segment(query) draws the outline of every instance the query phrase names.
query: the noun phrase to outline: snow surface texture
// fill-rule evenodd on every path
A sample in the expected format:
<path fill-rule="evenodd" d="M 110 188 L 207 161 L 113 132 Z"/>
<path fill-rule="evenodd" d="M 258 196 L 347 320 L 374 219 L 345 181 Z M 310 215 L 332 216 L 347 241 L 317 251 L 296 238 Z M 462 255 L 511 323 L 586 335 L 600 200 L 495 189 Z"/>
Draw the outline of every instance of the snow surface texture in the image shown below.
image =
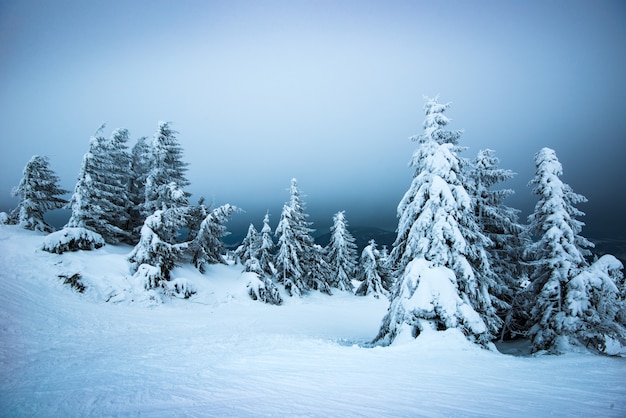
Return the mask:
<path fill-rule="evenodd" d="M 190 266 L 174 269 L 171 276 L 193 287 L 198 292 L 186 300 L 153 291 L 164 303 L 152 299 L 140 283 L 133 283 L 126 258 L 132 247 L 107 245 L 95 251 L 52 254 L 39 250 L 44 235 L 4 224 L 0 228 L 0 325 L 0 416 L 353 416 L 482 416 L 626 416 L 626 359 L 575 353 L 558 356 L 516 357 L 478 348 L 456 330 L 437 332 L 425 329 L 418 339 L 403 338 L 389 347 L 364 348 L 359 343 L 372 340 L 388 307 L 385 298 L 359 297 L 337 290 L 332 297 L 314 291 L 302 299 L 286 297 L 282 307 L 251 301 L 246 288 L 249 276 L 241 273 L 241 266 L 211 265 L 203 276 Z M 86 289 L 82 295 L 73 290 L 58 277 L 79 272 Z"/>

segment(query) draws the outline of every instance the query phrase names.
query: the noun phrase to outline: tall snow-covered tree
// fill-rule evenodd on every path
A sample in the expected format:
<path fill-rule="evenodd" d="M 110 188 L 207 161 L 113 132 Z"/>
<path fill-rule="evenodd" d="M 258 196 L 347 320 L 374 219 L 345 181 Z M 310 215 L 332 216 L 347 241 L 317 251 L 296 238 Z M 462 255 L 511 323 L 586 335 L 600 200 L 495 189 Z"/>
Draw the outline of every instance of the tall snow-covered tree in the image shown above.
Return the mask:
<path fill-rule="evenodd" d="M 269 222 L 269 213 L 266 213 L 263 220 L 263 226 L 261 230 L 261 241 L 258 259 L 261 270 L 271 277 L 276 274 L 276 270 L 274 266 L 274 258 L 273 254 L 274 246 L 274 242 L 272 238 L 272 231 Z"/>
<path fill-rule="evenodd" d="M 138 241 L 140 233 L 146 214 L 144 208 L 146 193 L 145 188 L 147 177 L 150 171 L 152 153 L 150 144 L 146 142 L 146 137 L 140 137 L 132 148 L 131 154 L 130 175 L 130 179 L 128 185 L 128 197 L 130 205 L 129 212 L 129 230 L 132 241 Z"/>
<path fill-rule="evenodd" d="M 230 204 L 226 204 L 212 210 L 202 222 L 199 230 L 195 238 L 189 244 L 188 250 L 192 258 L 192 262 L 201 273 L 204 273 L 206 264 L 216 264 L 220 263 L 225 264 L 226 262 L 223 256 L 225 252 L 224 245 L 222 238 L 228 234 L 226 223 L 234 213 L 238 211 L 238 208 Z"/>
<path fill-rule="evenodd" d="M 533 213 L 528 217 L 529 231 L 537 240 L 527 249 L 526 256 L 531 261 L 533 268 L 531 275 L 531 288 L 535 298 L 531 313 L 531 325 L 529 333 L 534 350 L 558 350 L 560 343 L 572 336 L 566 324 L 571 318 L 571 312 L 567 311 L 568 283 L 588 267 L 588 263 L 585 257 L 591 255 L 589 249 L 594 245 L 580 234 L 584 223 L 576 218 L 585 214 L 574 206 L 587 201 L 585 197 L 574 192 L 570 186 L 560 180 L 563 170 L 554 150 L 544 147 L 535 156 L 536 173 L 529 185 L 533 186 L 533 193 L 540 196 Z"/>
<path fill-rule="evenodd" d="M 410 187 L 398 205 L 399 222 L 396 239 L 389 258 L 400 277 L 392 297 L 392 302 L 375 342 L 382 344 L 390 344 L 403 326 L 407 324 L 415 336 L 426 327 L 461 328 L 469 339 L 485 344 L 497 331 L 501 322 L 494 309 L 489 292 L 493 279 L 486 250 L 490 240 L 483 235 L 476 223 L 472 200 L 466 187 L 465 162 L 458 155 L 460 149 L 457 145 L 461 132 L 444 129 L 450 120 L 443 114 L 450 104 L 439 104 L 436 99 L 428 99 L 424 107 L 426 115 L 423 134 L 413 138 L 420 144 L 412 157 L 411 166 L 415 167 L 415 174 Z M 436 305 L 437 292 L 429 293 L 436 284 L 442 286 L 438 290 L 448 292 L 453 288 L 456 296 L 449 300 L 463 301 L 463 304 L 453 303 L 443 306 Z M 421 286 L 431 286 L 423 290 L 431 300 L 432 312 L 410 306 L 416 293 L 423 296 Z M 473 314 L 468 314 L 468 308 L 479 313 L 482 326 L 476 322 Z M 431 277 L 428 269 L 436 267 L 443 271 Z M 449 313 L 442 309 L 455 309 Z"/>
<path fill-rule="evenodd" d="M 356 248 L 355 240 L 347 228 L 347 223 L 344 212 L 340 211 L 333 216 L 333 224 L 331 228 L 331 236 L 329 244 L 326 251 L 326 257 L 330 270 L 329 281 L 329 285 L 338 289 L 348 291 L 353 291 L 352 279 L 355 277 L 356 267 Z"/>
<path fill-rule="evenodd" d="M 190 184 L 185 175 L 187 165 L 182 159 L 182 149 L 176 136 L 177 132 L 172 130 L 168 122 L 159 122 L 157 131 L 153 137 L 152 146 L 152 155 L 150 159 L 151 167 L 146 179 L 145 191 L 144 214 L 148 215 L 157 210 L 163 210 L 169 208 L 173 203 L 167 199 L 167 189 L 169 184 L 173 182 L 177 184 L 179 188 L 183 189 Z"/>
<path fill-rule="evenodd" d="M 35 155 L 29 161 L 24 168 L 22 180 L 12 191 L 12 196 L 19 196 L 20 200 L 17 207 L 13 210 L 9 218 L 10 223 L 17 224 L 26 229 L 47 232 L 52 232 L 52 227 L 45 222 L 44 215 L 47 211 L 62 208 L 68 202 L 59 196 L 70 192 L 59 188 L 59 179 L 49 165 L 49 161 L 47 157 Z"/>
<path fill-rule="evenodd" d="M 524 229 L 518 222 L 519 210 L 508 207 L 504 203 L 505 199 L 515 193 L 510 189 L 496 189 L 495 186 L 513 178 L 516 174 L 510 170 L 498 168 L 499 160 L 495 155 L 495 151 L 487 149 L 479 151 L 477 157 L 473 162 L 469 173 L 471 194 L 474 204 L 474 211 L 477 221 L 483 232 L 491 241 L 491 245 L 488 249 L 489 263 L 495 275 L 496 283 L 492 290 L 494 295 L 493 302 L 498 308 L 500 317 L 505 318 L 505 328 L 518 328 L 510 321 L 518 315 L 510 310 L 518 308 L 514 302 L 519 290 L 524 273 L 520 262 L 525 242 L 523 235 Z"/>
<path fill-rule="evenodd" d="M 129 133 L 124 129 L 116 130 L 110 140 L 99 135 L 102 127 L 90 141 L 89 151 L 85 154 L 74 193 L 69 203 L 72 214 L 66 227 L 82 227 L 98 233 L 108 242 L 117 243 L 129 236 L 125 229 L 128 219 L 127 213 L 128 209 L 127 184 L 130 167 L 129 158 L 124 158 L 125 146 Z"/>
<path fill-rule="evenodd" d="M 307 291 L 315 288 L 327 290 L 328 286 L 320 282 L 321 278 L 317 263 L 321 260 L 320 251 L 315 248 L 315 244 L 311 234 L 313 232 L 307 219 L 309 215 L 304 212 L 304 204 L 301 199 L 296 179 L 291 179 L 290 195 L 290 201 L 284 205 L 279 223 L 274 234 L 278 237 L 278 248 L 275 260 L 278 282 L 283 284 L 290 295 L 301 295 Z"/>
<path fill-rule="evenodd" d="M 377 299 L 381 294 L 389 298 L 389 289 L 384 286 L 386 278 L 385 262 L 377 248 L 376 242 L 372 239 L 367 246 L 363 249 L 360 260 L 360 268 L 357 278 L 361 283 L 354 294 L 359 296 L 374 295 Z"/>

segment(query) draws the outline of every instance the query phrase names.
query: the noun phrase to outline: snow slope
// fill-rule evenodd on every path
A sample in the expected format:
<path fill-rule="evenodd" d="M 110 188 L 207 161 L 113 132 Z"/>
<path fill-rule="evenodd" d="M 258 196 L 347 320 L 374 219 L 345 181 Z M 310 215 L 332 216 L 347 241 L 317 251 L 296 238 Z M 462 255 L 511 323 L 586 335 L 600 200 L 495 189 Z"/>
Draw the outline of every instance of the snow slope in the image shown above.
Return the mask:
<path fill-rule="evenodd" d="M 357 345 L 374 337 L 387 308 L 387 301 L 341 293 L 330 297 L 315 293 L 301 299 L 286 297 L 284 306 L 268 306 L 248 298 L 239 266 L 211 266 L 205 276 L 188 267 L 174 269 L 173 276 L 187 278 L 199 291 L 191 300 L 165 299 L 163 304 L 154 302 L 132 284 L 125 258 L 131 248 L 107 246 L 95 251 L 54 255 L 39 250 L 44 236 L 4 224 L 0 231 L 0 416 L 14 417 L 27 416 L 65 417 L 92 416 L 437 416 L 626 416 L 626 359 L 577 354 L 557 356 L 515 357 L 474 347 L 455 331 L 423 332 L 417 340 L 400 340 L 390 347 L 366 348 Z M 82 295 L 70 289 L 56 275 L 80 272 L 88 289 Z"/>

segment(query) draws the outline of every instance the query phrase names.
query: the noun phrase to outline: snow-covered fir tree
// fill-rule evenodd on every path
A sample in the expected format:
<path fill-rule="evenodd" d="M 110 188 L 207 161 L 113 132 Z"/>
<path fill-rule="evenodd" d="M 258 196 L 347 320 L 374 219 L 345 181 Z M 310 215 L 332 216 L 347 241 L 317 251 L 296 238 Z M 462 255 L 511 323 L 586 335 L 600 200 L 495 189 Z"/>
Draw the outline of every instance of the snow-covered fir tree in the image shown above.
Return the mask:
<path fill-rule="evenodd" d="M 389 298 L 389 290 L 385 287 L 384 283 L 386 279 L 387 272 L 385 268 L 386 259 L 382 258 L 380 252 L 378 251 L 376 242 L 372 239 L 369 243 L 363 250 L 361 255 L 359 273 L 357 278 L 361 283 L 354 294 L 361 296 L 372 295 L 377 298 L 381 295 Z"/>
<path fill-rule="evenodd" d="M 128 138 L 128 131 L 121 129 L 114 132 L 111 139 L 107 139 L 100 135 L 101 128 L 90 141 L 89 151 L 85 154 L 73 195 L 68 206 L 73 211 L 66 227 L 86 228 L 100 234 L 107 242 L 117 243 L 127 238 L 129 234 L 125 229 L 128 223 L 128 200 L 126 192 L 130 167 L 129 158 L 124 158 L 125 144 Z"/>
<path fill-rule="evenodd" d="M 278 248 L 275 259 L 276 274 L 278 282 L 283 284 L 290 295 L 301 295 L 311 289 L 319 289 L 325 291 L 329 291 L 328 285 L 320 282 L 325 278 L 319 276 L 324 270 L 318 264 L 322 259 L 319 249 L 315 249 L 315 244 L 311 234 L 313 232 L 307 219 L 309 215 L 304 212 L 304 204 L 301 199 L 296 179 L 291 179 L 290 201 L 284 205 L 279 223 L 274 234 L 278 237 Z"/>
<path fill-rule="evenodd" d="M 514 323 L 520 312 L 512 312 L 519 310 L 519 305 L 513 302 L 521 289 L 521 280 L 525 275 L 520 262 L 525 242 L 523 235 L 524 229 L 518 222 L 518 215 L 520 211 L 504 205 L 505 199 L 515 193 L 510 189 L 496 189 L 495 186 L 513 178 L 516 174 L 510 170 L 498 168 L 499 160 L 495 155 L 495 151 L 488 149 L 479 151 L 476 158 L 473 162 L 469 173 L 474 210 L 477 220 L 483 232 L 491 241 L 491 245 L 488 249 L 489 262 L 496 278 L 496 283 L 491 292 L 496 296 L 493 301 L 505 323 L 506 332 L 515 332 L 519 327 Z"/>
<path fill-rule="evenodd" d="M 246 261 L 252 258 L 258 259 L 260 251 L 261 245 L 261 238 L 258 232 L 252 223 L 249 226 L 247 233 L 242 242 L 235 251 L 235 256 L 239 262 L 245 265 Z"/>
<path fill-rule="evenodd" d="M 177 132 L 172 130 L 168 122 L 159 122 L 157 131 L 153 138 L 151 150 L 152 152 L 150 159 L 151 168 L 146 178 L 145 191 L 145 200 L 143 209 L 145 215 L 150 214 L 157 210 L 164 210 L 171 207 L 172 203 L 167 198 L 167 185 L 173 182 L 177 184 L 179 188 L 183 189 L 190 184 L 185 175 L 187 165 L 182 159 L 182 149 L 176 136 Z"/>
<path fill-rule="evenodd" d="M 47 232 L 51 232 L 53 228 L 44 221 L 44 214 L 48 211 L 64 207 L 68 202 L 60 196 L 70 192 L 59 188 L 59 179 L 49 165 L 49 161 L 47 157 L 35 155 L 29 161 L 24 168 L 23 172 L 23 176 L 19 184 L 12 191 L 12 195 L 20 198 L 18 205 L 7 218 L 9 223 L 17 224 L 26 229 Z"/>
<path fill-rule="evenodd" d="M 558 351 L 565 346 L 588 338 L 580 334 L 596 321 L 585 316 L 592 315 L 592 311 L 597 310 L 598 295 L 609 297 L 601 303 L 615 304 L 619 297 L 605 295 L 605 291 L 593 291 L 591 284 L 601 278 L 586 279 L 584 273 L 591 271 L 585 257 L 591 255 L 589 248 L 593 247 L 592 243 L 580 235 L 584 223 L 576 218 L 585 214 L 574 206 L 587 201 L 585 197 L 574 192 L 570 186 L 560 180 L 563 170 L 554 150 L 544 147 L 535 156 L 536 174 L 529 184 L 533 187 L 533 193 L 540 196 L 533 213 L 528 217 L 530 234 L 538 239 L 525 252 L 532 265 L 531 282 L 531 291 L 534 296 L 531 313 L 531 325 L 529 333 L 535 351 L 543 350 Z M 605 321 L 612 321 L 604 316 Z"/>
<path fill-rule="evenodd" d="M 128 185 L 128 197 L 130 205 L 129 212 L 129 225 L 128 230 L 131 234 L 131 241 L 138 241 L 145 216 L 144 206 L 146 193 L 145 188 L 147 177 L 150 171 L 152 154 L 151 145 L 146 141 L 147 137 L 140 137 L 133 147 L 131 153 L 130 179 Z"/>
<path fill-rule="evenodd" d="M 192 262 L 198 270 L 204 274 L 206 264 L 211 264 L 226 263 L 224 256 L 225 250 L 222 238 L 228 234 L 226 224 L 233 214 L 240 209 L 230 204 L 226 204 L 212 210 L 202 222 L 199 230 L 196 236 L 189 244 L 188 251 L 191 256 Z"/>
<path fill-rule="evenodd" d="M 326 250 L 326 258 L 330 269 L 329 276 L 329 285 L 340 290 L 349 291 L 353 290 L 352 280 L 355 276 L 356 268 L 356 248 L 355 240 L 347 228 L 347 222 L 344 211 L 340 211 L 333 216 L 333 224 L 331 228 L 331 236 L 330 241 Z"/>
<path fill-rule="evenodd" d="M 261 241 L 258 258 L 260 269 L 271 277 L 276 274 L 276 270 L 274 266 L 274 257 L 273 253 L 274 249 L 274 242 L 272 236 L 272 231 L 269 222 L 269 213 L 266 213 L 263 220 L 263 226 L 261 230 L 261 234 L 260 241 Z"/>
<path fill-rule="evenodd" d="M 248 273 L 249 278 L 247 286 L 249 296 L 254 300 L 258 300 L 269 304 L 278 305 L 282 304 L 283 301 L 279 291 L 269 275 L 264 272 L 257 258 L 251 256 L 245 263 L 245 272 Z"/>
<path fill-rule="evenodd" d="M 486 248 L 490 241 L 482 233 L 476 223 L 472 200 L 466 188 L 465 163 L 458 155 L 460 149 L 457 145 L 461 132 L 444 129 L 450 120 L 443 114 L 450 104 L 439 104 L 436 99 L 428 99 L 424 107 L 426 115 L 423 134 L 413 138 L 420 144 L 412 157 L 411 166 L 415 167 L 415 174 L 409 189 L 399 203 L 397 236 L 389 259 L 400 277 L 393 294 L 390 307 L 374 343 L 389 344 L 406 325 L 411 329 L 413 335 L 417 335 L 425 328 L 460 328 L 470 340 L 486 344 L 498 330 L 501 323 L 492 304 L 489 288 L 493 285 L 493 273 L 490 269 Z M 450 293 L 451 289 L 455 290 L 448 304 L 437 304 L 438 292 Z M 416 295 L 427 298 L 427 304 L 414 305 Z M 478 322 L 475 313 L 480 313 Z"/>
<path fill-rule="evenodd" d="M 164 195 L 172 204 L 170 208 L 163 210 L 158 210 L 153 214 L 147 217 L 142 228 L 140 239 L 127 259 L 131 264 L 131 270 L 134 274 L 139 270 L 141 265 L 148 265 L 158 269 L 159 275 L 150 275 L 150 288 L 156 287 L 161 280 L 170 280 L 170 272 L 182 257 L 188 245 L 188 242 L 178 243 L 177 238 L 181 230 L 187 223 L 187 196 L 183 190 L 178 187 L 176 183 L 172 182 L 168 186 Z"/>

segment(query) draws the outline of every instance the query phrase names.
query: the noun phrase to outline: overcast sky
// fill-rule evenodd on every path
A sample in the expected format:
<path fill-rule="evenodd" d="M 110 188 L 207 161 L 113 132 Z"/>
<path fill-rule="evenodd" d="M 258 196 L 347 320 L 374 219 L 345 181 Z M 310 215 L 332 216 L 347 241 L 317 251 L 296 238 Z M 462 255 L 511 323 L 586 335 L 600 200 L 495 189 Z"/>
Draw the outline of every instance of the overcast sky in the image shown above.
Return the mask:
<path fill-rule="evenodd" d="M 544 146 L 554 148 L 565 169 L 562 179 L 590 201 L 578 207 L 587 213 L 583 235 L 591 237 L 626 236 L 625 206 L 626 108 L 626 2 L 620 1 L 326 1 L 82 1 L 1 1 L 0 8 L 0 210 L 8 211 L 18 203 L 9 193 L 19 182 L 24 164 L 35 154 L 48 155 L 65 188 L 72 190 L 90 137 L 103 122 L 107 122 L 106 134 L 119 127 L 129 128 L 132 137 L 152 136 L 159 120 L 171 121 L 183 148 L 194 201 L 200 196 L 241 206 L 247 214 L 236 216 L 235 224 L 253 222 L 260 228 L 263 214 L 269 208 L 274 229 L 292 177 L 297 177 L 316 228 L 326 229 L 334 212 L 345 209 L 349 224 L 396 228 L 396 207 L 414 175 L 408 164 L 415 145 L 408 138 L 422 130 L 424 94 L 453 102 L 448 114 L 453 120 L 451 128 L 465 130 L 460 143 L 470 148 L 462 155 L 472 159 L 480 148 L 495 149 L 503 167 L 519 173 L 509 185 L 518 193 L 506 203 L 523 210 L 523 221 L 537 201 L 526 185 L 534 173 L 533 155 Z"/>

